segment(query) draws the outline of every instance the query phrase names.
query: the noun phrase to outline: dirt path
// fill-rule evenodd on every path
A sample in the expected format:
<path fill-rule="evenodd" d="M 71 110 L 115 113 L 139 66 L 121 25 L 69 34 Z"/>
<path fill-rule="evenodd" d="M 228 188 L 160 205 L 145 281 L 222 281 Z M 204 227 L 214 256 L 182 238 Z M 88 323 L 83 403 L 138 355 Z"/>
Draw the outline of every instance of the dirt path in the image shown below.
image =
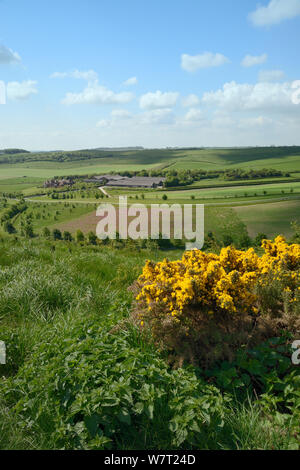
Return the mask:
<path fill-rule="evenodd" d="M 98 189 L 107 197 L 111 198 L 111 197 L 103 187 L 99 187 Z"/>

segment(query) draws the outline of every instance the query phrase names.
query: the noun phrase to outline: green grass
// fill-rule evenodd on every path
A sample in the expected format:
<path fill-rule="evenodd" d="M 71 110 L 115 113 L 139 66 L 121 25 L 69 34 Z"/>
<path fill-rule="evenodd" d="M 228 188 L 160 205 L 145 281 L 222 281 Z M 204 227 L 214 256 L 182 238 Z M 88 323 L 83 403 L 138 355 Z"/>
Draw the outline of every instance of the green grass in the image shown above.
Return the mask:
<path fill-rule="evenodd" d="M 291 222 L 296 221 L 300 224 L 300 201 L 284 201 L 286 202 L 281 202 L 248 206 L 244 206 L 235 208 L 235 211 L 240 219 L 244 222 L 247 227 L 248 232 L 250 236 L 255 236 L 259 233 L 263 233 L 272 238 L 278 234 L 282 234 L 288 237 L 292 234 Z"/>

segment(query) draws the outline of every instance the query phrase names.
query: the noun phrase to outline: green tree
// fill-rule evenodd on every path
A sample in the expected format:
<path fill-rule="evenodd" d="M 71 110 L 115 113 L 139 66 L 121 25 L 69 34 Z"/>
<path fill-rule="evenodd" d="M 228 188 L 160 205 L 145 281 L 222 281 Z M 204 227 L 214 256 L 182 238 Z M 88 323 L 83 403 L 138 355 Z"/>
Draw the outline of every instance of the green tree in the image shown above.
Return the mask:
<path fill-rule="evenodd" d="M 45 227 L 43 230 L 43 236 L 46 238 L 50 238 L 51 233 L 48 227 Z"/>
<path fill-rule="evenodd" d="M 62 234 L 60 230 L 58 229 L 54 229 L 53 232 L 53 239 L 56 240 L 62 240 Z"/>
<path fill-rule="evenodd" d="M 95 233 L 91 231 L 88 234 L 88 240 L 89 244 L 96 245 L 97 245 L 97 237 Z"/>
<path fill-rule="evenodd" d="M 28 238 L 33 238 L 34 236 L 33 228 L 31 224 L 27 224 L 25 227 L 24 232 L 25 230 L 25 236 Z"/>
<path fill-rule="evenodd" d="M 85 240 L 85 239 L 84 235 L 82 231 L 78 229 L 76 233 L 76 238 L 77 242 L 84 242 Z"/>
<path fill-rule="evenodd" d="M 4 224 L 4 229 L 7 233 L 12 234 L 16 233 L 16 230 L 12 223 L 10 221 L 6 221 Z"/>
<path fill-rule="evenodd" d="M 64 231 L 63 235 L 63 239 L 66 241 L 67 241 L 71 242 L 73 239 L 73 238 L 70 232 L 68 231 Z"/>

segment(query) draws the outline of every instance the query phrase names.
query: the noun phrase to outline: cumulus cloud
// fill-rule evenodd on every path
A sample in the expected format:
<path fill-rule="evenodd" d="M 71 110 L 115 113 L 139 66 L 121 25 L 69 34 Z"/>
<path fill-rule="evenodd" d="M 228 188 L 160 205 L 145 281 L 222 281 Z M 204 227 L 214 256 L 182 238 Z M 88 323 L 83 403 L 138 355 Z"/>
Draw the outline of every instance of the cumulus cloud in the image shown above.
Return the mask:
<path fill-rule="evenodd" d="M 233 81 L 229 83 L 224 84 L 223 88 L 215 91 L 204 93 L 202 100 L 204 104 L 213 105 L 228 111 L 248 111 L 259 110 L 268 111 L 287 112 L 298 110 L 298 107 L 293 104 L 292 97 L 294 91 L 292 83 L 270 83 L 244 84 L 239 84 Z"/>
<path fill-rule="evenodd" d="M 137 77 L 132 77 L 128 79 L 124 82 L 123 83 L 124 86 L 133 86 L 137 84 L 138 82 L 138 81 Z"/>
<path fill-rule="evenodd" d="M 148 110 L 144 112 L 133 115 L 126 110 L 122 109 L 118 110 L 112 110 L 110 118 L 101 120 L 97 122 L 96 126 L 103 129 L 110 128 L 134 129 L 141 128 L 146 129 L 152 126 L 163 125 L 169 125 L 173 124 L 175 120 L 175 116 L 171 108 L 167 108 L 163 109 L 156 109 Z"/>
<path fill-rule="evenodd" d="M 67 105 L 84 104 L 96 104 L 100 105 L 117 104 L 123 104 L 128 103 L 133 100 L 134 96 L 132 93 L 126 92 L 116 93 L 103 86 L 99 85 L 97 80 L 93 83 L 89 83 L 87 87 L 83 91 L 79 93 L 67 93 L 65 97 L 62 101 L 62 103 Z"/>
<path fill-rule="evenodd" d="M 282 21 L 290 19 L 300 15 L 300 0 L 271 0 L 267 6 L 263 6 L 259 5 L 255 11 L 250 13 L 249 16 L 250 21 L 256 26 L 267 26 L 281 23 Z"/>
<path fill-rule="evenodd" d="M 263 70 L 259 72 L 259 81 L 262 82 L 277 82 L 281 80 L 285 77 L 285 73 L 281 70 Z"/>
<path fill-rule="evenodd" d="M 248 129 L 249 127 L 258 128 L 263 128 L 263 129 L 267 126 L 272 124 L 273 120 L 269 118 L 262 116 L 257 116 L 259 117 L 247 118 L 239 120 L 238 125 L 239 128 L 244 129 L 242 128 Z"/>
<path fill-rule="evenodd" d="M 17 52 L 15 52 L 9 48 L 2 44 L 0 44 L 0 64 L 7 64 L 16 63 L 21 61 L 21 58 Z"/>
<path fill-rule="evenodd" d="M 51 75 L 50 78 L 70 78 L 81 79 L 85 80 L 89 82 L 96 81 L 98 77 L 98 74 L 93 70 L 84 71 L 74 70 L 75 71 L 67 72 L 56 72 Z"/>
<path fill-rule="evenodd" d="M 259 56 L 255 56 L 247 55 L 245 56 L 242 62 L 242 65 L 245 67 L 250 67 L 262 64 L 266 62 L 268 57 L 267 54 L 263 54 Z"/>
<path fill-rule="evenodd" d="M 119 119 L 129 119 L 131 117 L 131 113 L 128 111 L 124 109 L 116 109 L 111 112 L 111 116 L 114 118 Z"/>
<path fill-rule="evenodd" d="M 174 122 L 174 115 L 172 111 L 172 109 L 164 108 L 166 109 L 153 109 L 149 111 L 147 111 L 139 116 L 138 119 L 142 124 L 170 124 Z"/>
<path fill-rule="evenodd" d="M 9 82 L 7 85 L 7 98 L 10 100 L 25 100 L 29 98 L 31 96 L 38 93 L 37 88 L 36 89 L 37 82 L 35 81 L 27 80 L 29 81 L 17 82 Z"/>
<path fill-rule="evenodd" d="M 111 120 L 106 119 L 102 119 L 104 120 L 101 120 L 96 123 L 96 127 L 101 128 L 109 128 L 111 125 Z"/>
<path fill-rule="evenodd" d="M 201 110 L 196 108 L 191 108 L 186 114 L 184 118 L 185 121 L 189 122 L 193 122 L 202 121 L 203 119 L 203 114 Z"/>
<path fill-rule="evenodd" d="M 230 62 L 230 60 L 222 54 L 218 53 L 205 52 L 205 53 L 193 56 L 186 54 L 182 54 L 181 59 L 181 68 L 189 72 L 194 72 L 198 70 L 198 69 L 202 69 L 221 66 L 225 64 Z"/>
<path fill-rule="evenodd" d="M 166 92 L 164 93 L 160 91 L 153 92 L 155 93 L 150 92 L 145 94 L 141 96 L 140 101 L 140 107 L 143 109 L 154 109 L 171 108 L 176 105 L 177 100 L 179 96 L 179 92 Z"/>
<path fill-rule="evenodd" d="M 182 105 L 185 107 L 192 107 L 197 106 L 200 102 L 200 101 L 197 95 L 193 94 L 191 94 L 186 97 L 182 99 Z"/>

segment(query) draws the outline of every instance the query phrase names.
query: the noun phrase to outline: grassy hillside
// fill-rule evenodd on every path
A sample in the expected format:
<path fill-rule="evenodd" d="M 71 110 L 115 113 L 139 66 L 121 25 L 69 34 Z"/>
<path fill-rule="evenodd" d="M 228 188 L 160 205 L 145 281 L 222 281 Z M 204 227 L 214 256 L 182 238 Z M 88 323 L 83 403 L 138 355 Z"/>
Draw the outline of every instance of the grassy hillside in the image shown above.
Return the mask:
<path fill-rule="evenodd" d="M 51 152 L 9 155 L 0 156 L 0 184 L 2 179 L 27 176 L 41 178 L 71 174 L 87 174 L 126 170 L 141 170 L 145 168 L 183 168 L 213 170 L 231 168 L 258 169 L 266 167 L 290 171 L 300 171 L 300 147 L 295 147 L 232 149 L 160 149 L 117 152 L 91 150 L 72 152 Z"/>
<path fill-rule="evenodd" d="M 276 341 L 243 355 L 234 363 L 215 364 L 214 368 L 205 373 L 197 367 L 185 365 L 175 371 L 169 367 L 164 353 L 159 352 L 148 336 L 126 323 L 132 304 L 132 294 L 127 290 L 140 273 L 146 259 L 159 260 L 166 256 L 172 259 L 179 258 L 180 252 L 122 251 L 60 242 L 0 238 L 0 338 L 7 345 L 7 365 L 0 365 L 0 449 L 217 449 L 298 449 L 296 404 L 298 368 L 292 367 L 288 351 Z M 251 388 L 252 378 L 256 389 Z"/>

